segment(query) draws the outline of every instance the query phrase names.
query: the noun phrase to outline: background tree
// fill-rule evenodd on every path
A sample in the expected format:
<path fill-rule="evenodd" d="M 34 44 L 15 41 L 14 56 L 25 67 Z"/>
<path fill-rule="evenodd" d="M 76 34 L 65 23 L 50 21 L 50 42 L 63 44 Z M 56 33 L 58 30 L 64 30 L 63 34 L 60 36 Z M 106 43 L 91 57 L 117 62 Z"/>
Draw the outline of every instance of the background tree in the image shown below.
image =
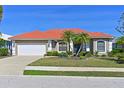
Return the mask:
<path fill-rule="evenodd" d="M 2 39 L 0 39 L 0 48 L 1 48 L 5 47 L 6 41 Z"/>
<path fill-rule="evenodd" d="M 120 18 L 118 22 L 118 26 L 116 28 L 117 31 L 123 35 L 121 36 L 116 39 L 116 43 L 119 44 L 121 44 L 124 49 L 124 13 L 122 13 Z"/>
<path fill-rule="evenodd" d="M 123 35 L 124 35 L 124 14 L 123 12 L 118 22 L 118 26 L 115 28 L 117 31 Z"/>
<path fill-rule="evenodd" d="M 124 44 L 124 36 L 117 38 L 116 42 L 118 43 L 116 44 Z"/>

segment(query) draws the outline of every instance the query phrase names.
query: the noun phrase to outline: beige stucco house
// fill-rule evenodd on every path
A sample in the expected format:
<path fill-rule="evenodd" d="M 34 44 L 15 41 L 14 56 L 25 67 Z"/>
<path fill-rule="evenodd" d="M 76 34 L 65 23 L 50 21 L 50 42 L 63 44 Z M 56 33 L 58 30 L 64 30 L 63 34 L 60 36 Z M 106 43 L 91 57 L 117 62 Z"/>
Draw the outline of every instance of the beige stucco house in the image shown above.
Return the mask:
<path fill-rule="evenodd" d="M 68 48 L 68 44 L 65 44 L 62 40 L 62 36 L 64 31 L 69 30 L 74 32 L 75 33 L 79 33 L 83 32 L 87 33 L 90 37 L 91 38 L 90 43 L 89 43 L 85 46 L 87 47 L 83 46 L 84 50 L 88 51 L 92 51 L 90 52 L 95 53 L 97 50 L 99 54 L 108 54 L 106 53 L 112 51 L 112 39 L 113 39 L 112 35 L 107 34 L 99 32 L 89 32 L 81 29 L 77 29 L 73 28 L 74 29 L 56 29 L 48 30 L 43 32 L 38 30 L 30 32 L 19 34 L 21 35 L 12 36 L 14 37 L 8 38 L 14 43 L 12 47 L 12 54 L 15 55 L 43 55 L 47 53 L 49 51 L 54 51 L 63 52 L 67 50 Z M 74 45 L 72 41 L 71 43 L 71 51 L 77 52 L 76 51 L 78 50 L 79 46 L 80 45 L 75 44 Z"/>

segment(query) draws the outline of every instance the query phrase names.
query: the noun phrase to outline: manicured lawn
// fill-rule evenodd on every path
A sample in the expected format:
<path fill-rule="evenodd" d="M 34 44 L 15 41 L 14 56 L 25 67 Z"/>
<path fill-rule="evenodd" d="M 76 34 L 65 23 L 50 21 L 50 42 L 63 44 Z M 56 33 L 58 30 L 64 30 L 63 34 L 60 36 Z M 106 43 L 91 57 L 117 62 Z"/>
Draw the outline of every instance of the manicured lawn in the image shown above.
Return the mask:
<path fill-rule="evenodd" d="M 31 66 L 55 66 L 70 67 L 124 67 L 124 64 L 117 64 L 116 61 L 110 58 L 93 58 L 93 57 L 86 60 L 87 59 L 79 59 L 65 58 L 45 58 L 37 60 L 37 61 L 30 64 L 28 65 Z"/>
<path fill-rule="evenodd" d="M 102 77 L 124 77 L 124 73 L 122 72 L 98 72 L 94 71 L 90 72 L 79 72 L 75 71 L 77 72 L 71 71 L 42 71 L 30 70 L 26 70 L 25 72 L 24 70 L 24 75 L 48 75 L 61 76 L 89 76 Z"/>

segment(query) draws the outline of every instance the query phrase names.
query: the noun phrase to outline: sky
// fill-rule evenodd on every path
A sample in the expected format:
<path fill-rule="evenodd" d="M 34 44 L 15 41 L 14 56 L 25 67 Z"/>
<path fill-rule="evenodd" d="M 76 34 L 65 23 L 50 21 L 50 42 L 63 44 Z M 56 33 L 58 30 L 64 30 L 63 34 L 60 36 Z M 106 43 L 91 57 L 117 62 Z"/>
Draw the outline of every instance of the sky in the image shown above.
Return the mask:
<path fill-rule="evenodd" d="M 101 6 L 95 6 L 91 5 L 87 6 L 83 5 L 60 5 L 42 5 L 38 6 L 38 5 L 33 6 L 29 5 L 16 5 L 18 6 L 13 5 L 9 6 L 10 5 L 6 5 L 4 6 L 3 7 L 3 17 L 2 21 L 0 25 L 0 32 L 2 32 L 6 34 L 13 35 L 13 36 L 19 34 L 27 32 L 30 32 L 35 30 L 39 30 L 43 31 L 51 29 L 72 28 L 78 28 L 86 30 L 92 32 L 102 32 L 106 33 L 111 34 L 114 36 L 120 36 L 120 33 L 115 30 L 116 26 L 118 25 L 118 21 L 120 17 L 120 16 L 124 11 L 124 6 Z"/>

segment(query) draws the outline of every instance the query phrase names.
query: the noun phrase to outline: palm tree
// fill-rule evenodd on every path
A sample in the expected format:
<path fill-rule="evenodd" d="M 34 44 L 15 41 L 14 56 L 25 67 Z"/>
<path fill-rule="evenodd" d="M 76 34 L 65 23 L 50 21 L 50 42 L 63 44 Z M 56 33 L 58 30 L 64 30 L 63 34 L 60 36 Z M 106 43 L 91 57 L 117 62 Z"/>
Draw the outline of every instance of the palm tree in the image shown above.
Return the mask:
<path fill-rule="evenodd" d="M 65 32 L 64 30 L 63 36 L 64 37 L 62 37 L 65 42 L 68 43 L 69 47 L 69 51 L 68 49 L 69 53 L 71 50 L 71 45 L 70 44 L 72 40 L 72 38 L 74 34 L 71 30 L 66 30 Z"/>
<path fill-rule="evenodd" d="M 86 43 L 89 42 L 90 39 L 88 34 L 87 33 L 83 33 L 83 32 L 79 34 L 76 34 L 73 39 L 74 43 L 77 44 L 75 43 L 80 44 L 80 47 L 76 55 L 77 57 L 82 49 L 83 51 L 83 46 L 84 44 L 86 48 Z"/>

